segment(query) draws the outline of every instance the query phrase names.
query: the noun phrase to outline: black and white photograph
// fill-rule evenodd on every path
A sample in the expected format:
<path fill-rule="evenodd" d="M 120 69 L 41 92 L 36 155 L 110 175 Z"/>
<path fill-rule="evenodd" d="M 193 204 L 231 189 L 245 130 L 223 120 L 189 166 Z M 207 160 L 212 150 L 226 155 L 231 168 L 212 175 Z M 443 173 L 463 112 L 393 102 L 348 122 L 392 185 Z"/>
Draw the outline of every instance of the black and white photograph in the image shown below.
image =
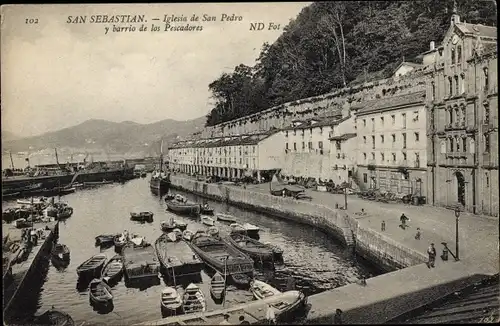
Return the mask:
<path fill-rule="evenodd" d="M 1 86 L 3 325 L 208 325 L 479 324 L 500 322 L 500 285 L 497 24 L 496 0 L 422 0 L 418 1 L 380 1 L 51 4 L 10 4 L 0 6 Z"/>

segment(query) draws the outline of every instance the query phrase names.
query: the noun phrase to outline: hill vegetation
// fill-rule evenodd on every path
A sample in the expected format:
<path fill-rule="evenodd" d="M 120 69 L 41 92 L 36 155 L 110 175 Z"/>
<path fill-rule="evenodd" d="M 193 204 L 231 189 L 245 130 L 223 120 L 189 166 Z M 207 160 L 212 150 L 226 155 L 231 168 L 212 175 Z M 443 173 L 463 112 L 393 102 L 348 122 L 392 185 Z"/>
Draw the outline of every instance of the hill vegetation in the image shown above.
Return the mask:
<path fill-rule="evenodd" d="M 329 92 L 334 89 L 343 87 L 356 80 L 362 80 L 364 76 L 375 75 L 382 78 L 386 77 L 403 61 L 418 60 L 419 55 L 428 50 L 430 41 L 435 41 L 438 45 L 449 26 L 454 4 L 453 0 L 424 0 L 420 1 L 377 1 L 373 2 L 355 1 L 316 2 L 303 9 L 299 15 L 287 25 L 282 34 L 273 44 L 265 43 L 253 67 L 242 65 L 237 66 L 232 73 L 224 73 L 208 86 L 215 101 L 215 106 L 207 116 L 206 125 L 210 126 L 264 110 L 284 103 Z M 481 23 L 487 25 L 496 25 L 496 3 L 492 1 L 458 0 L 456 4 L 457 13 L 469 23 Z"/>

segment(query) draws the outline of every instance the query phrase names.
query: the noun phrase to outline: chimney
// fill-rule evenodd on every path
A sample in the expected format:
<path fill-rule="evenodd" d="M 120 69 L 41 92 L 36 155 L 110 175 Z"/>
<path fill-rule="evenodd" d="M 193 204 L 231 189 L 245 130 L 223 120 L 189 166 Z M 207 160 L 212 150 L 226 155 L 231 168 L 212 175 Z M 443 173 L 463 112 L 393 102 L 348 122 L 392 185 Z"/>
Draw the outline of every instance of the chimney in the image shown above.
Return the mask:
<path fill-rule="evenodd" d="M 435 50 L 435 43 L 436 42 L 432 41 L 430 43 L 430 49 L 431 51 Z"/>

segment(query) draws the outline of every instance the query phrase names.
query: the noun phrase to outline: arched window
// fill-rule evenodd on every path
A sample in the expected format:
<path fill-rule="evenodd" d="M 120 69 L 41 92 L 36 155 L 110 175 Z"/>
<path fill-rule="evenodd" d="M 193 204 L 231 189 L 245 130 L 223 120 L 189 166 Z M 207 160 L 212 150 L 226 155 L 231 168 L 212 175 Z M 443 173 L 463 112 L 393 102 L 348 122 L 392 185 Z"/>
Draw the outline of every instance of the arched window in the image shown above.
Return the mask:
<path fill-rule="evenodd" d="M 464 106 L 466 105 L 462 106 L 462 125 L 465 126 L 466 124 L 466 106 Z"/>
<path fill-rule="evenodd" d="M 460 140 L 457 136 L 455 139 L 456 147 L 456 151 L 459 152 L 460 152 Z"/>
<path fill-rule="evenodd" d="M 462 150 L 463 152 L 467 152 L 467 137 L 463 137 L 462 140 L 462 148 L 463 146 Z"/>
<path fill-rule="evenodd" d="M 451 64 L 455 64 L 455 49 L 451 49 Z"/>
<path fill-rule="evenodd" d="M 455 107 L 455 117 L 456 123 L 459 123 L 461 121 L 459 108 L 457 107 Z"/>
<path fill-rule="evenodd" d="M 459 87 L 459 83 L 458 76 L 456 75 L 454 76 L 455 82 L 455 95 L 459 95 L 460 93 Z"/>
<path fill-rule="evenodd" d="M 453 152 L 454 151 L 454 147 L 453 138 L 449 137 L 451 138 L 448 138 L 449 143 L 448 150 L 449 148 L 449 152 Z"/>
<path fill-rule="evenodd" d="M 474 152 L 475 154 L 475 142 L 473 138 L 471 138 L 469 144 L 469 152 L 473 154 Z"/>
<path fill-rule="evenodd" d="M 490 134 L 488 133 L 484 135 L 484 152 L 489 153 L 490 151 Z"/>
<path fill-rule="evenodd" d="M 431 83 L 432 89 L 432 95 L 431 100 L 435 100 L 436 92 L 435 82 L 434 81 Z"/>
<path fill-rule="evenodd" d="M 485 91 L 488 90 L 489 81 L 488 68 L 486 67 L 483 69 L 484 73 L 484 89 Z"/>
<path fill-rule="evenodd" d="M 453 94 L 452 95 L 453 91 L 453 86 L 452 77 L 450 77 L 452 76 L 448 77 L 449 89 L 449 96 L 450 98 Z"/>
<path fill-rule="evenodd" d="M 453 109 L 451 108 L 449 108 L 449 123 L 452 124 L 454 119 L 453 118 Z"/>
<path fill-rule="evenodd" d="M 445 140 L 441 140 L 440 147 L 442 148 L 440 149 L 442 154 L 445 154 L 446 152 L 446 144 Z"/>
<path fill-rule="evenodd" d="M 457 50 L 457 62 L 460 63 L 462 62 L 462 49 L 460 45 L 458 45 Z"/>

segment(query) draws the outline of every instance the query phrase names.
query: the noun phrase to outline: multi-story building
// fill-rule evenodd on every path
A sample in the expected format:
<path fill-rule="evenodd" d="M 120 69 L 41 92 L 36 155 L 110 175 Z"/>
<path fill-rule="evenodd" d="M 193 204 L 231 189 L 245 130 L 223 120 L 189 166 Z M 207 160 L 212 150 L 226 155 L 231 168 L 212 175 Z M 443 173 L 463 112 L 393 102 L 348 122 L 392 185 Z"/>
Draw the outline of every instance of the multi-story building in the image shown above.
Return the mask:
<path fill-rule="evenodd" d="M 436 50 L 431 43 L 431 49 L 426 54 L 423 60 L 432 63 L 433 69 L 428 71 L 427 94 L 428 128 L 428 189 L 431 205 L 450 206 L 460 202 L 470 212 L 498 215 L 498 154 L 497 49 L 497 28 L 461 22 L 459 15 L 453 14 L 450 26 L 441 44 Z"/>
<path fill-rule="evenodd" d="M 192 140 L 177 143 L 169 148 L 169 165 L 171 169 L 177 170 L 187 173 L 196 173 L 202 175 L 210 176 L 214 175 L 225 179 L 240 178 L 248 171 L 252 172 L 255 177 L 259 179 L 263 177 L 269 180 L 273 172 L 281 168 L 283 164 L 284 151 L 278 150 L 283 146 L 284 140 L 284 136 L 279 130 L 272 130 L 265 133 Z"/>
<path fill-rule="evenodd" d="M 351 179 L 356 168 L 357 160 L 357 141 L 354 124 L 355 120 L 355 116 L 350 116 L 349 118 L 335 126 L 333 128 L 329 135 L 330 145 L 330 160 L 332 168 L 332 181 L 336 184 L 341 184 L 345 182 L 352 184 Z"/>
<path fill-rule="evenodd" d="M 328 117 L 314 118 L 303 121 L 296 120 L 291 127 L 285 128 L 282 131 L 284 138 L 284 162 L 282 174 L 288 176 L 311 178 L 324 180 L 328 180 L 332 178 L 332 167 L 330 157 L 330 143 L 329 138 L 334 126 L 347 118 L 342 118 L 342 112 Z"/>
<path fill-rule="evenodd" d="M 425 91 L 418 91 L 408 94 L 379 99 L 361 103 L 353 107 L 353 111 L 356 117 L 357 164 L 358 168 L 356 177 L 361 188 L 378 189 L 382 191 L 390 191 L 395 193 L 414 194 L 421 196 L 426 196 L 424 184 L 426 180 L 426 122 L 424 96 L 425 98 Z"/>

